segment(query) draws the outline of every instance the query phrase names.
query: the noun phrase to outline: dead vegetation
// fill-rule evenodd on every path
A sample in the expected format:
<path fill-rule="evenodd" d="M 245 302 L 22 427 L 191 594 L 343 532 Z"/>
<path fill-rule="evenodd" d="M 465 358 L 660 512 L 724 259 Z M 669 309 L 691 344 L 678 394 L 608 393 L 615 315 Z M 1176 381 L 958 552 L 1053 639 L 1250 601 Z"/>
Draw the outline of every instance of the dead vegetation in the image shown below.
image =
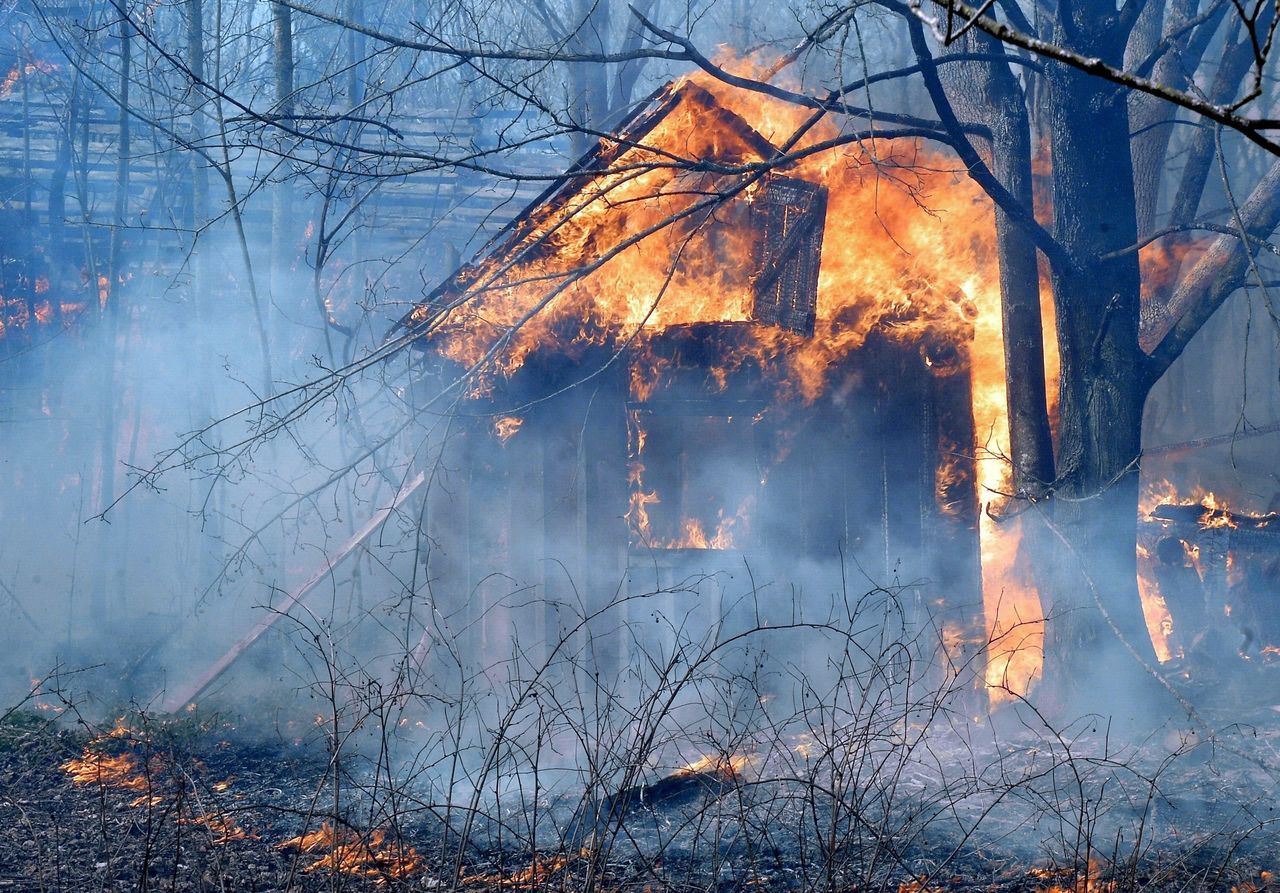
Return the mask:
<path fill-rule="evenodd" d="M 879 591 L 848 601 L 848 610 L 813 622 L 755 626 L 721 638 L 683 629 L 671 649 L 653 651 L 607 682 L 592 666 L 588 616 L 545 658 L 517 655 L 469 675 L 459 654 L 429 653 L 434 673 L 386 678 L 344 658 L 314 630 L 298 627 L 296 645 L 315 654 L 306 713 L 265 723 L 262 713 L 217 714 L 208 706 L 166 719 L 135 707 L 103 725 L 90 721 L 69 676 L 45 681 L 0 730 L 0 811 L 9 830 L 0 846 L 0 885 L 14 890 L 699 890 L 1082 891 L 1206 889 L 1263 891 L 1273 888 L 1274 782 L 1264 769 L 1280 733 L 1275 723 L 1221 733 L 1248 760 L 1173 730 L 1122 744 L 1095 718 L 1055 729 L 1024 702 L 974 720 L 977 679 L 935 633 L 886 622 L 901 606 L 897 593 Z M 821 662 L 762 657 L 822 651 Z"/>

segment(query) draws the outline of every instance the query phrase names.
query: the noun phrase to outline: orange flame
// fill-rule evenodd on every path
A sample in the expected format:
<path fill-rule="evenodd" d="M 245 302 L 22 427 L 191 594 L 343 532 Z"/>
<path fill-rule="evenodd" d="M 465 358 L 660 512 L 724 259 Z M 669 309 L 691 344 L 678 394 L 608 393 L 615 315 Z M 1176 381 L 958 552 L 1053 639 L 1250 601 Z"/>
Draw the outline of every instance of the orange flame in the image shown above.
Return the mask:
<path fill-rule="evenodd" d="M 252 839 L 258 839 L 258 835 L 249 833 L 228 817 L 211 813 L 193 816 L 189 819 L 182 818 L 178 820 L 182 823 L 202 827 L 207 830 L 213 843 L 223 845 L 235 840 Z"/>
<path fill-rule="evenodd" d="M 1164 599 L 1160 594 L 1155 575 L 1155 563 L 1150 551 L 1146 546 L 1140 543 L 1137 550 L 1138 573 L 1138 586 L 1145 620 L 1158 660 L 1163 663 L 1176 656 L 1181 656 L 1182 651 L 1179 647 L 1176 653 L 1171 641 L 1174 628 L 1173 619 Z"/>
<path fill-rule="evenodd" d="M 834 151 L 808 150 L 840 135 L 834 122 L 822 121 L 799 136 L 809 111 L 696 74 L 674 83 L 657 99 L 669 112 L 629 143 L 602 140 L 596 170 L 577 179 L 519 223 L 503 249 L 461 272 L 452 283 L 452 304 L 421 305 L 410 318 L 431 322 L 433 343 L 440 354 L 473 370 L 472 392 L 485 393 L 546 344 L 571 357 L 598 345 L 631 351 L 631 399 L 645 401 L 673 370 L 650 347 L 671 326 L 751 320 L 757 271 L 751 213 L 766 184 L 758 166 L 797 135 L 784 175 L 828 190 L 812 338 L 774 325 L 755 324 L 739 349 L 713 359 L 710 379 L 720 387 L 746 362 L 759 369 L 780 400 L 812 402 L 826 390 L 829 373 L 876 332 L 898 343 L 916 345 L 931 358 L 951 352 L 971 362 L 979 492 L 983 500 L 1001 501 L 1008 489 L 1007 420 L 999 290 L 990 202 L 950 159 L 929 152 L 916 142 L 871 140 Z M 988 683 L 1022 693 L 1040 671 L 1039 594 L 1014 561 L 1021 536 L 1017 520 L 998 525 L 984 515 L 981 526 L 985 604 L 992 640 Z M 682 518 L 669 546 L 728 549 L 739 538 L 742 522 L 736 513 L 715 519 Z M 638 541 L 655 544 L 649 508 L 662 502 L 659 491 L 644 481 L 643 446 L 633 444 L 628 474 L 632 501 L 626 517 Z M 1051 391 L 1057 372 L 1056 344 L 1046 337 L 1046 362 Z M 935 484 L 945 498 L 955 470 L 944 462 Z M 948 445 L 951 454 L 968 454 L 968 445 Z M 942 510 L 960 510 L 942 497 Z"/>
<path fill-rule="evenodd" d="M 543 856 L 535 854 L 529 866 L 509 874 L 489 874 L 465 876 L 462 880 L 465 885 L 482 885 L 499 889 L 506 888 L 528 889 L 541 886 L 556 873 L 562 871 L 571 864 L 571 858 L 566 855 Z"/>
<path fill-rule="evenodd" d="M 391 879 L 406 878 L 422 869 L 423 861 L 414 848 L 389 839 L 382 829 L 373 829 L 363 834 L 347 829 L 339 830 L 325 821 L 319 829 L 287 840 L 277 845 L 278 849 L 296 849 L 310 855 L 319 854 L 320 858 L 304 867 L 303 871 L 307 873 L 322 869 L 335 873 L 369 878 L 381 882 Z"/>
<path fill-rule="evenodd" d="M 35 74 L 51 74 L 59 69 L 58 64 L 37 60 L 21 64 L 15 65 L 0 83 L 0 99 L 8 98 L 12 93 L 14 88 L 23 77 Z"/>
<path fill-rule="evenodd" d="M 690 775 L 704 773 L 714 773 L 731 779 L 736 778 L 752 763 L 752 759 L 749 755 L 741 754 L 717 754 L 705 755 L 681 767 L 675 774 L 682 775 Z"/>
<path fill-rule="evenodd" d="M 522 417 L 514 416 L 507 416 L 496 419 L 493 424 L 494 433 L 503 444 L 504 444 L 519 431 L 525 421 Z"/>
<path fill-rule="evenodd" d="M 133 754 L 110 755 L 94 752 L 86 748 L 83 756 L 65 761 L 60 767 L 70 776 L 72 781 L 77 784 L 93 784 L 136 791 L 145 791 L 151 787 L 149 780 L 144 776 L 140 762 Z"/>

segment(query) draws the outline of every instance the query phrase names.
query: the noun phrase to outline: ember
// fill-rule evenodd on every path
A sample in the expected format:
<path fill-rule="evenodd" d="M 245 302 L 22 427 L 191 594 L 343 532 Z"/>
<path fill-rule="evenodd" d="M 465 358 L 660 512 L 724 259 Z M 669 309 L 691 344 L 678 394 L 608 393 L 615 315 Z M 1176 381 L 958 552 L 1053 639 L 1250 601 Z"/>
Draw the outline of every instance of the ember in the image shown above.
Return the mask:
<path fill-rule="evenodd" d="M 488 887 L 523 889 L 532 889 L 547 883 L 554 877 L 572 864 L 571 858 L 565 855 L 543 856 L 535 855 L 529 866 L 507 874 L 478 874 L 464 877 L 462 882 L 466 885 L 482 885 Z"/>

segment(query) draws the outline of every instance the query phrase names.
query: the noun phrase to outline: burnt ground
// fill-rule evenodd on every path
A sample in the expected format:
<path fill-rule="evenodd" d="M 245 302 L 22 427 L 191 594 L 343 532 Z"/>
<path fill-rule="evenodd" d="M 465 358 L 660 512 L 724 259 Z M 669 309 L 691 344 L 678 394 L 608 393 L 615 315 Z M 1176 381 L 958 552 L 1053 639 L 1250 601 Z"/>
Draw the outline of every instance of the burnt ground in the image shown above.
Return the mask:
<path fill-rule="evenodd" d="M 1091 754 L 1064 764 L 1049 743 L 1019 742 L 978 765 L 970 752 L 931 751 L 931 758 L 895 774 L 892 786 L 840 787 L 839 772 L 816 772 L 802 784 L 790 765 L 765 762 L 743 772 L 714 770 L 638 786 L 587 803 L 627 820 L 584 824 L 581 801 L 543 802 L 532 823 L 515 801 L 467 819 L 464 810 L 448 816 L 420 792 L 340 775 L 338 799 L 322 736 L 300 734 L 297 722 L 248 732 L 216 718 L 196 717 L 139 727 L 120 722 L 93 730 L 20 710 L 0 724 L 0 891 L 330 891 L 459 889 L 693 891 L 785 890 L 992 891 L 1218 890 L 1245 893 L 1280 890 L 1280 832 L 1263 764 L 1276 753 L 1280 724 L 1240 724 L 1227 753 L 1197 747 L 1171 761 Z M 541 822 L 537 859 L 519 834 Z M 942 785 L 921 767 L 932 762 L 952 780 Z M 816 790 L 838 791 L 835 809 L 813 794 Z M 1050 785 L 1037 784 L 1050 762 L 1060 770 Z M 469 844 L 456 860 L 458 834 L 465 826 Z M 1159 774 L 1158 791 L 1143 781 Z"/>

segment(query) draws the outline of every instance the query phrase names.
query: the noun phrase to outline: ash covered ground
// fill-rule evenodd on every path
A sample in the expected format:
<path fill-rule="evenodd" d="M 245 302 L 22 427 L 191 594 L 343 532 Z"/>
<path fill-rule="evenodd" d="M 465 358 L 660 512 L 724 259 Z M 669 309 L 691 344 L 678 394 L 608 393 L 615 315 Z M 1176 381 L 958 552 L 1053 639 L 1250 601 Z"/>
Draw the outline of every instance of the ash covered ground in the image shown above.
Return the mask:
<path fill-rule="evenodd" d="M 1134 746 L 1119 747 L 1089 723 L 1049 738 L 1005 717 L 999 736 L 930 734 L 886 743 L 819 735 L 745 745 L 742 754 L 714 754 L 680 768 L 638 767 L 626 778 L 583 788 L 548 770 L 536 789 L 527 772 L 499 780 L 500 792 L 479 793 L 455 782 L 453 797 L 442 796 L 439 776 L 408 773 L 387 754 L 333 761 L 318 726 L 301 719 L 264 724 L 197 714 L 161 721 L 134 716 L 96 727 L 21 709 L 8 714 L 0 732 L 0 888 L 11 890 L 135 890 L 218 891 L 494 889 L 521 890 L 824 890 L 957 891 L 1278 890 L 1273 769 L 1280 725 L 1265 707 L 1248 721 L 1208 742 L 1170 730 Z"/>

